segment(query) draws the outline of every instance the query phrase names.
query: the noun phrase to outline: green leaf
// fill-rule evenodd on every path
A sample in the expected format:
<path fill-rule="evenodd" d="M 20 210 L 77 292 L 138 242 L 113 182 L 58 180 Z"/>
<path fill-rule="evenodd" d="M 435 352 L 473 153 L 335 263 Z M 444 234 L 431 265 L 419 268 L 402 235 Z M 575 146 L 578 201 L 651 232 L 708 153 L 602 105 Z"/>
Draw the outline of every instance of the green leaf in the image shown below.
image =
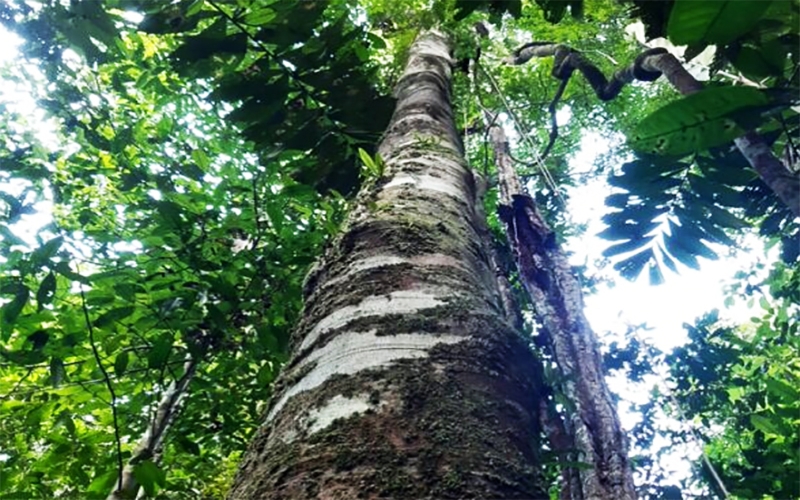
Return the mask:
<path fill-rule="evenodd" d="M 689 173 L 687 176 L 690 186 L 699 197 L 708 200 L 713 200 L 718 186 L 707 179 L 694 173 Z"/>
<path fill-rule="evenodd" d="M 374 33 L 367 33 L 367 38 L 371 43 L 372 47 L 376 49 L 386 49 L 387 45 L 384 39 L 378 35 Z"/>
<path fill-rule="evenodd" d="M 56 279 L 55 275 L 51 270 L 44 279 L 40 285 L 36 294 L 37 306 L 39 311 L 43 310 L 45 305 L 51 303 L 55 295 L 56 287 Z"/>
<path fill-rule="evenodd" d="M 118 475 L 117 470 L 110 470 L 98 474 L 88 486 L 87 491 L 91 493 L 108 493 L 111 489 L 116 487 Z"/>
<path fill-rule="evenodd" d="M 94 325 L 99 328 L 104 327 L 129 316 L 133 314 L 136 308 L 133 306 L 125 306 L 118 308 L 112 309 L 101 315 L 94 321 Z"/>
<path fill-rule="evenodd" d="M 644 221 L 640 223 L 630 223 L 614 224 L 596 235 L 600 237 L 609 240 L 627 240 L 640 239 L 660 226 L 660 222 Z"/>
<path fill-rule="evenodd" d="M 705 232 L 711 242 L 712 241 L 729 246 L 735 246 L 736 244 L 734 240 L 726 234 L 724 230 L 720 229 L 710 218 L 701 218 L 696 220 Z"/>
<path fill-rule="evenodd" d="M 177 445 L 184 450 L 192 455 L 199 456 L 201 452 L 200 446 L 195 442 L 190 439 L 184 435 L 180 434 L 175 436 Z"/>
<path fill-rule="evenodd" d="M 713 44 L 726 44 L 749 32 L 758 24 L 770 5 L 771 0 L 718 0 L 714 1 L 676 0 L 670 14 L 667 26 L 667 32 L 669 40 L 677 45 L 687 45 L 703 42 Z"/>
<path fill-rule="evenodd" d="M 746 76 L 750 78 L 764 78 L 772 76 L 779 76 L 783 74 L 786 57 L 786 51 L 781 44 L 772 43 L 768 46 L 756 48 L 747 46 L 740 47 L 736 56 L 732 62 L 734 66 Z"/>
<path fill-rule="evenodd" d="M 685 250 L 682 246 L 677 243 L 679 239 L 665 236 L 664 239 L 664 245 L 669 254 L 682 263 L 687 266 L 694 269 L 699 270 L 699 264 L 696 258 L 692 253 Z"/>
<path fill-rule="evenodd" d="M 145 460 L 134 465 L 133 474 L 139 484 L 141 484 L 145 491 L 149 496 L 153 496 L 158 492 L 159 486 L 162 487 L 166 485 L 166 474 L 154 463 L 150 460 Z"/>
<path fill-rule="evenodd" d="M 117 354 L 115 359 L 114 366 L 115 375 L 120 378 L 125 372 L 127 368 L 129 361 L 129 352 L 124 350 Z"/>
<path fill-rule="evenodd" d="M 244 17 L 244 23 L 250 25 L 257 26 L 261 25 L 266 24 L 275 19 L 276 15 L 275 11 L 271 9 L 267 8 L 263 8 L 249 13 Z"/>
<path fill-rule="evenodd" d="M 769 392 L 783 400 L 788 404 L 793 404 L 800 400 L 800 391 L 795 387 L 783 381 L 772 378 L 766 379 L 766 385 Z"/>
<path fill-rule="evenodd" d="M 639 205 L 627 206 L 623 211 L 607 213 L 600 219 L 605 223 L 611 226 L 621 225 L 630 223 L 640 225 L 645 225 L 651 222 L 658 216 L 666 212 L 668 208 L 663 206 Z"/>
<path fill-rule="evenodd" d="M 172 132 L 174 125 L 174 119 L 168 115 L 164 115 L 159 121 L 156 126 L 156 131 L 159 137 L 165 137 Z"/>
<path fill-rule="evenodd" d="M 677 267 L 673 259 L 663 251 L 665 250 L 659 246 L 659 250 L 661 250 L 661 259 L 664 265 L 668 268 L 674 273 L 678 273 Z"/>
<path fill-rule="evenodd" d="M 768 435 L 782 435 L 782 430 L 780 426 L 776 424 L 773 418 L 768 418 L 762 415 L 756 414 L 750 415 L 750 421 L 752 426 Z"/>
<path fill-rule="evenodd" d="M 645 238 L 628 241 L 610 246 L 601 253 L 605 256 L 609 257 L 633 251 L 641 248 L 649 243 L 653 239 L 653 235 Z"/>
<path fill-rule="evenodd" d="M 711 219 L 717 226 L 738 229 L 742 229 L 750 227 L 751 225 L 739 218 L 735 216 L 728 211 L 713 205 L 705 207 L 710 211 Z"/>
<path fill-rule="evenodd" d="M 649 281 L 651 286 L 661 285 L 664 281 L 664 277 L 662 272 L 660 268 L 655 261 L 651 261 L 649 268 Z"/>
<path fill-rule="evenodd" d="M 268 201 L 265 207 L 269 220 L 276 234 L 280 234 L 283 227 L 286 215 L 284 211 L 283 204 Z"/>
<path fill-rule="evenodd" d="M 654 260 L 654 255 L 652 249 L 648 249 L 640 253 L 635 254 L 615 264 L 614 269 L 618 270 L 623 277 L 630 280 L 633 280 L 638 277 L 644 267 L 649 261 Z"/>
<path fill-rule="evenodd" d="M 54 387 L 58 387 L 63 381 L 66 375 L 63 359 L 53 356 L 50 360 L 50 374 L 49 381 Z"/>
<path fill-rule="evenodd" d="M 192 158 L 196 163 L 204 172 L 208 170 L 210 166 L 210 161 L 208 157 L 205 152 L 201 149 L 193 149 L 191 155 Z"/>
<path fill-rule="evenodd" d="M 273 370 L 269 363 L 266 363 L 259 368 L 256 378 L 258 384 L 263 387 L 268 387 L 273 379 Z"/>
<path fill-rule="evenodd" d="M 54 256 L 61 246 L 63 242 L 63 237 L 59 236 L 48 241 L 33 252 L 31 257 L 31 261 L 34 266 L 38 268 L 49 261 Z"/>
<path fill-rule="evenodd" d="M 4 224 L 0 224 L 0 236 L 3 242 L 8 244 L 13 245 L 25 246 L 25 242 L 17 236 Z"/>
<path fill-rule="evenodd" d="M 706 236 L 698 226 L 691 226 L 687 225 L 679 226 L 670 221 L 670 228 L 671 236 L 665 236 L 665 240 L 671 241 L 685 250 L 692 255 L 697 256 L 701 256 L 713 260 L 718 258 L 718 254 L 705 245 L 702 241 Z"/>
<path fill-rule="evenodd" d="M 375 162 L 367 152 L 363 148 L 358 148 L 358 154 L 363 164 L 367 167 L 370 172 L 377 172 L 378 168 Z"/>
<path fill-rule="evenodd" d="M 752 87 L 736 87 L 728 86 L 708 88 L 669 103 L 646 117 L 637 125 L 634 133 L 629 134 L 629 144 L 636 150 L 655 154 L 674 155 L 683 155 L 725 144 L 744 134 L 746 130 L 737 123 L 737 116 L 752 113 L 751 109 L 768 104 L 768 99 L 764 93 Z"/>
<path fill-rule="evenodd" d="M 172 345 L 172 336 L 166 332 L 156 340 L 147 355 L 148 364 L 148 368 L 155 369 L 159 369 L 163 368 L 168 360 Z"/>
<path fill-rule="evenodd" d="M 9 340 L 13 326 L 21 313 L 28 300 L 30 295 L 30 291 L 28 287 L 20 283 L 12 283 L 3 286 L 0 292 L 5 294 L 10 292 L 14 294 L 13 300 L 2 306 L 2 317 L 3 321 L 2 336 L 3 340 Z"/>

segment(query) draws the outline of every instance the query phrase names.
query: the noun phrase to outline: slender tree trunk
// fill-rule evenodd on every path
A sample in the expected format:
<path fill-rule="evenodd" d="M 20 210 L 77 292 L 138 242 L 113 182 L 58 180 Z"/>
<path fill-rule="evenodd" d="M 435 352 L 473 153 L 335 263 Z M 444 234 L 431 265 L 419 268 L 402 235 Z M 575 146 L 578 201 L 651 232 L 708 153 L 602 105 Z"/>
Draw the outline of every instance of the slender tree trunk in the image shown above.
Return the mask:
<path fill-rule="evenodd" d="M 117 500 L 139 498 L 142 491 L 141 486 L 134 476 L 134 471 L 137 464 L 145 460 L 151 460 L 157 463 L 160 458 L 161 448 L 169 428 L 180 410 L 181 404 L 187 392 L 188 387 L 196 372 L 199 359 L 190 357 L 184 364 L 184 375 L 179 379 L 174 381 L 168 386 L 159 403 L 152 420 L 120 475 L 112 492 L 108 495 L 107 500 Z"/>
<path fill-rule="evenodd" d="M 548 498 L 539 482 L 536 439 L 538 435 L 536 383 L 529 368 L 534 360 L 525 340 L 505 321 L 490 258 L 475 180 L 464 164 L 462 148 L 454 128 L 449 100 L 451 61 L 446 39 L 437 32 L 426 32 L 414 43 L 405 72 L 397 85 L 397 108 L 379 149 L 386 166 L 382 176 L 364 187 L 342 233 L 307 279 L 305 312 L 294 334 L 293 357 L 282 376 L 266 419 L 247 451 L 228 498 L 234 499 L 369 498 Z"/>
<path fill-rule="evenodd" d="M 545 337 L 563 378 L 562 390 L 575 408 L 567 422 L 568 437 L 561 430 L 557 414 L 543 420 L 545 429 L 562 463 L 561 498 L 567 500 L 603 499 L 632 500 L 636 498 L 631 468 L 627 458 L 627 442 L 604 377 L 605 373 L 599 350 L 599 342 L 585 316 L 580 284 L 573 274 L 566 256 L 555 239 L 555 235 L 537 209 L 534 200 L 524 192 L 509 155 L 509 146 L 503 130 L 499 125 L 492 125 L 490 131 L 497 169 L 501 207 L 500 217 L 506 223 L 508 240 L 517 264 L 521 282 L 530 296 Z M 583 462 L 590 466 L 582 469 L 572 468 L 568 463 Z M 543 417 L 547 417 L 548 408 L 543 408 Z"/>

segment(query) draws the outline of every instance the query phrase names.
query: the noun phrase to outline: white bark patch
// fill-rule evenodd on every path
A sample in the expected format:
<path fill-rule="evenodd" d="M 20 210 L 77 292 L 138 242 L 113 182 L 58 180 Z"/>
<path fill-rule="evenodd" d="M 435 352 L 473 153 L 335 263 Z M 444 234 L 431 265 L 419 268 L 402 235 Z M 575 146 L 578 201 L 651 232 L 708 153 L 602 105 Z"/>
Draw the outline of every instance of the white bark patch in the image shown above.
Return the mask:
<path fill-rule="evenodd" d="M 447 50 L 447 45 L 440 40 L 420 39 L 416 43 L 415 52 L 418 54 L 423 54 L 443 59 L 447 61 L 452 62 L 449 52 Z M 442 35 L 437 32 L 432 30 L 431 33 L 435 33 L 438 38 L 444 39 L 444 35 Z"/>
<path fill-rule="evenodd" d="M 451 181 L 435 177 L 425 175 L 415 176 L 408 176 L 400 174 L 396 176 L 388 183 L 383 187 L 383 191 L 404 185 L 417 185 L 418 188 L 439 192 L 447 194 L 464 202 L 468 202 L 465 195 L 464 191 Z"/>
<path fill-rule="evenodd" d="M 342 332 L 325 345 L 311 353 L 294 371 L 299 372 L 305 369 L 308 365 L 313 364 L 313 368 L 284 393 L 267 415 L 267 421 L 271 421 L 280 411 L 290 398 L 302 392 L 316 388 L 335 375 L 351 375 L 370 368 L 387 367 L 395 360 L 427 357 L 429 350 L 440 344 L 454 344 L 470 338 L 462 335 L 435 335 L 427 333 L 407 333 L 395 335 L 378 336 L 375 329 L 368 332 L 347 331 Z"/>
<path fill-rule="evenodd" d="M 352 398 L 348 398 L 341 395 L 337 395 L 330 399 L 321 407 L 311 410 L 308 414 L 308 433 L 313 434 L 325 429 L 338 419 L 343 419 L 375 408 L 379 405 L 369 403 L 369 394 L 364 393 Z"/>
<path fill-rule="evenodd" d="M 301 352 L 310 347 L 324 332 L 341 327 L 352 321 L 363 317 L 393 314 L 405 314 L 439 306 L 445 303 L 437 298 L 445 294 L 436 295 L 419 290 L 402 290 L 393 292 L 387 295 L 366 297 L 356 306 L 346 306 L 338 309 L 319 321 L 303 340 L 298 352 Z"/>

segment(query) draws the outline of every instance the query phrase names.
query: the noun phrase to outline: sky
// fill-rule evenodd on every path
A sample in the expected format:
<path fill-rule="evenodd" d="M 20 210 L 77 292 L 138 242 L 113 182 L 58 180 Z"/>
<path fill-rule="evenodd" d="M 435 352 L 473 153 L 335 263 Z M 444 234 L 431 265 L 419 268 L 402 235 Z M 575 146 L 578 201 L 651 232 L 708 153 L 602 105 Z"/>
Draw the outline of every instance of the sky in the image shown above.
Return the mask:
<path fill-rule="evenodd" d="M 616 276 L 613 285 L 601 284 L 599 292 L 586 298 L 586 313 L 596 331 L 602 332 L 624 331 L 627 324 L 647 323 L 653 329 L 641 334 L 660 349 L 668 350 L 684 343 L 687 338 L 682 327 L 683 323 L 692 323 L 694 319 L 715 308 L 720 309 L 721 318 L 741 323 L 753 315 L 743 304 L 725 310 L 723 289 L 737 271 L 750 268 L 754 263 L 767 257 L 762 249 L 763 245 L 757 237 L 744 238 L 742 248 L 734 250 L 732 257 L 728 248 L 720 245 L 709 244 L 721 257 L 716 260 L 700 259 L 700 270 L 695 270 L 678 264 L 679 274 L 664 270 L 665 283 L 651 287 L 646 271 L 634 282 L 627 281 L 610 268 L 599 271 L 604 275 Z M 604 198 L 613 192 L 612 187 L 601 180 L 570 190 L 568 210 L 574 222 L 588 224 L 586 234 L 568 241 L 567 248 L 572 253 L 571 262 L 575 265 L 589 264 L 602 258 L 601 252 L 613 244 L 595 235 L 607 227 L 599 218 L 609 211 L 604 205 Z M 590 134 L 583 137 L 580 149 L 571 162 L 572 170 L 587 171 L 607 143 Z"/>

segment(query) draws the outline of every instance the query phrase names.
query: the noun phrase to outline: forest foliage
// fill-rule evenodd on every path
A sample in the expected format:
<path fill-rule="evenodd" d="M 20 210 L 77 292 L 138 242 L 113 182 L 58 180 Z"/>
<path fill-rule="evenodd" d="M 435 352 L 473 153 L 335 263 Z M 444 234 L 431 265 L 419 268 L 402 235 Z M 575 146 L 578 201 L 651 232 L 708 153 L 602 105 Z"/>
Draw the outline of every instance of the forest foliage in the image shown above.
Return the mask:
<path fill-rule="evenodd" d="M 268 403 L 270 387 L 287 355 L 289 333 L 301 310 L 304 273 L 336 232 L 360 183 L 380 173 L 374 153 L 394 107 L 391 92 L 408 46 L 420 30 L 438 24 L 453 34 L 457 59 L 479 59 L 481 69 L 499 82 L 500 95 L 480 72 L 456 74 L 453 95 L 458 123 L 465 135 L 487 110 L 511 106 L 536 145 L 546 144 L 552 131 L 549 110 L 556 88 L 550 59 L 515 67 L 503 62 L 511 51 L 530 40 L 563 43 L 583 52 L 606 74 L 631 62 L 642 49 L 623 29 L 638 20 L 649 38 L 664 37 L 686 47 L 686 60 L 711 50 L 705 90 L 684 98 L 662 81 L 627 86 L 620 97 L 602 106 L 582 77 L 573 75 L 560 101 L 572 114 L 543 165 L 525 140 L 513 147 L 533 195 L 563 239 L 580 234 L 565 211 L 566 188 L 585 181 L 568 166 L 582 134 L 591 129 L 614 141 L 622 131 L 628 140 L 588 173 L 616 188 L 602 209 L 604 253 L 622 278 L 636 278 L 646 267 L 652 283 L 736 248 L 744 234 L 758 233 L 766 246 L 780 248 L 780 261 L 741 271 L 727 295 L 752 301 L 757 312 L 749 324 L 727 325 L 712 314 L 687 327 L 691 342 L 671 353 L 657 353 L 633 340 L 626 346 L 611 346 L 606 365 L 634 379 L 667 365 L 672 395 L 656 389 L 632 435 L 642 493 L 657 498 L 711 498 L 722 494 L 704 466 L 677 485 L 657 462 L 671 445 L 658 449 L 653 440 L 693 444 L 701 436 L 706 454 L 732 495 L 741 498 L 798 498 L 800 461 L 798 331 L 800 229 L 797 220 L 730 142 L 745 131 L 756 131 L 796 176 L 798 169 L 798 3 L 793 1 L 661 1 L 501 0 L 444 2 L 356 0 L 99 0 L 43 1 L 11 0 L 0 6 L 0 24 L 20 39 L 19 55 L 0 66 L 0 305 L 0 498 L 106 497 L 135 449 L 164 393 L 194 365 L 187 394 L 161 449 L 135 460 L 136 478 L 151 498 L 220 498 Z M 482 131 L 466 137 L 471 163 L 491 179 L 486 140 Z M 660 426 L 654 416 L 664 410 L 699 429 L 694 433 Z M 492 28 L 488 40 L 475 36 L 473 25 L 480 20 Z M 486 199 L 490 215 L 496 210 L 491 189 Z"/>

